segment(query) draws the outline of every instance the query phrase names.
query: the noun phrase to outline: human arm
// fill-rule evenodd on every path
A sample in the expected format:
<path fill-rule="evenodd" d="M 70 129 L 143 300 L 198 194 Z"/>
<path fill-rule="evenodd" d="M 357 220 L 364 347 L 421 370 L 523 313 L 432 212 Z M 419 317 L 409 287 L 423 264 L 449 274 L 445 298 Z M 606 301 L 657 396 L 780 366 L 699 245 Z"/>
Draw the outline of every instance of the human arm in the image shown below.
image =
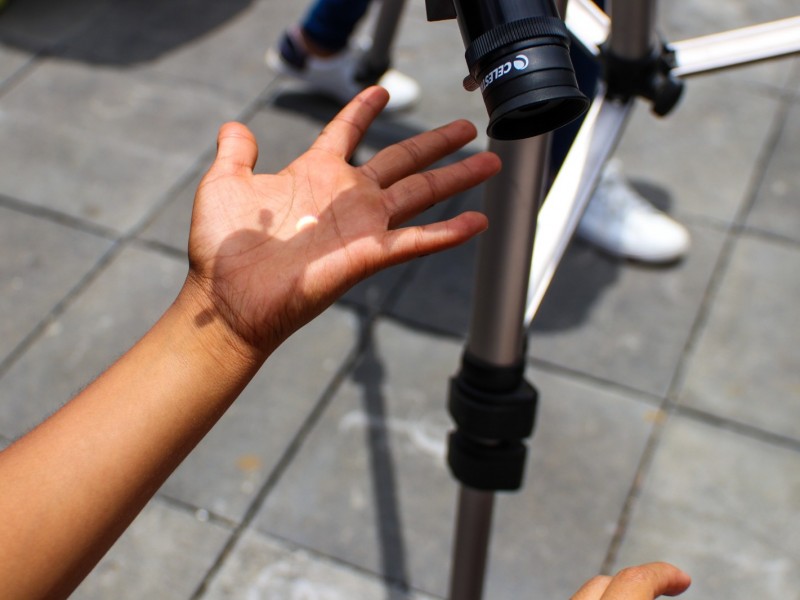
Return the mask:
<path fill-rule="evenodd" d="M 496 157 L 484 153 L 423 175 L 416 172 L 461 147 L 474 136 L 474 129 L 461 121 L 382 151 L 360 168 L 346 163 L 363 133 L 387 100 L 385 92 L 374 87 L 361 95 L 331 123 L 310 150 L 278 175 L 254 175 L 257 149 L 252 133 L 238 123 L 221 128 L 216 160 L 198 188 L 190 237 L 190 270 L 179 296 L 153 328 L 107 371 L 51 417 L 0 454 L 0 598 L 63 598 L 76 587 L 171 473 L 227 409 L 274 349 L 288 336 L 331 304 L 347 287 L 379 269 L 464 242 L 487 226 L 484 216 L 469 212 L 447 221 L 402 229 L 400 224 L 441 199 L 484 181 L 500 168 Z"/>
<path fill-rule="evenodd" d="M 667 563 L 658 562 L 625 568 L 614 576 L 597 576 L 591 579 L 573 596 L 571 600 L 652 600 L 662 595 L 673 596 L 681 594 L 689 587 L 691 580 L 686 573 Z"/>

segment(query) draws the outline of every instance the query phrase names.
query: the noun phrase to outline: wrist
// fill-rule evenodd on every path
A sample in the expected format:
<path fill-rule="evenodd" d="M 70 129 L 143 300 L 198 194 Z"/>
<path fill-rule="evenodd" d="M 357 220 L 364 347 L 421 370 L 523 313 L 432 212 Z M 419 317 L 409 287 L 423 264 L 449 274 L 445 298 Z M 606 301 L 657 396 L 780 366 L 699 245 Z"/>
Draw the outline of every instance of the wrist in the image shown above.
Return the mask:
<path fill-rule="evenodd" d="M 170 310 L 175 311 L 191 331 L 199 350 L 207 355 L 214 363 L 228 366 L 235 371 L 254 372 L 258 370 L 270 354 L 272 349 L 262 348 L 252 343 L 243 336 L 234 325 L 232 316 L 227 313 L 225 307 L 220 307 L 213 291 L 196 276 L 190 273 Z"/>

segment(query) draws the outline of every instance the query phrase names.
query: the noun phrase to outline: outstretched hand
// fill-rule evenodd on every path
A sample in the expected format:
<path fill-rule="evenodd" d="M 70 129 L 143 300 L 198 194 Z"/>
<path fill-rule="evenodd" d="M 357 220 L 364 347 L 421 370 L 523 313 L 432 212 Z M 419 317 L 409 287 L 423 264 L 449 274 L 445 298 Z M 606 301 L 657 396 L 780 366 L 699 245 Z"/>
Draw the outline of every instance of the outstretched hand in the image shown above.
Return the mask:
<path fill-rule="evenodd" d="M 470 211 L 449 220 L 405 229 L 398 226 L 439 201 L 481 183 L 500 169 L 499 159 L 491 153 L 480 153 L 441 168 L 419 172 L 465 145 L 477 135 L 473 126 L 465 121 L 458 121 L 384 149 L 360 167 L 347 164 L 364 133 L 386 104 L 389 94 L 376 86 L 361 93 L 336 116 L 306 153 L 275 175 L 253 174 L 259 149 L 252 133 L 242 124 L 230 123 L 220 129 L 216 159 L 197 190 L 189 244 L 190 273 L 186 283 L 205 298 L 206 318 L 222 318 L 237 338 L 255 351 L 269 353 L 288 336 L 327 307 L 354 283 L 385 267 L 460 244 L 486 228 L 486 217 Z"/>
<path fill-rule="evenodd" d="M 691 580 L 687 574 L 672 565 L 665 563 L 649 563 L 643 565 L 626 568 L 613 577 L 605 576 L 598 576 L 591 579 L 573 596 L 571 600 L 652 600 L 662 595 L 676 596 L 684 592 L 689 587 Z"/>

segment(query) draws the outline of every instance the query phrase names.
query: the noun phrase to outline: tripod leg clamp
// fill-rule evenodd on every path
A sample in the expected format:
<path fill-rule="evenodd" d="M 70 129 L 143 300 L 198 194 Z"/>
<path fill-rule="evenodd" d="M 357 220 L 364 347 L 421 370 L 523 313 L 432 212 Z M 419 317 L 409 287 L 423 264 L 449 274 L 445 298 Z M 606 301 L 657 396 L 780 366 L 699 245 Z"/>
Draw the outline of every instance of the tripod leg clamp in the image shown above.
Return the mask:
<path fill-rule="evenodd" d="M 608 85 L 608 96 L 625 100 L 637 96 L 650 100 L 653 112 L 659 116 L 665 116 L 675 107 L 681 98 L 684 84 L 670 72 L 676 65 L 674 52 L 665 42 L 654 48 L 652 54 L 640 60 L 627 60 L 619 57 L 610 52 L 608 45 L 602 45 L 600 56 L 604 79 Z"/>
<path fill-rule="evenodd" d="M 523 366 L 508 368 L 493 368 L 465 356 L 461 372 L 450 381 L 449 410 L 458 429 L 449 435 L 448 463 L 453 474 L 462 484 L 476 489 L 494 491 L 510 491 L 521 488 L 524 473 L 527 450 L 523 440 L 531 435 L 534 428 L 538 394 L 534 387 L 522 378 Z"/>

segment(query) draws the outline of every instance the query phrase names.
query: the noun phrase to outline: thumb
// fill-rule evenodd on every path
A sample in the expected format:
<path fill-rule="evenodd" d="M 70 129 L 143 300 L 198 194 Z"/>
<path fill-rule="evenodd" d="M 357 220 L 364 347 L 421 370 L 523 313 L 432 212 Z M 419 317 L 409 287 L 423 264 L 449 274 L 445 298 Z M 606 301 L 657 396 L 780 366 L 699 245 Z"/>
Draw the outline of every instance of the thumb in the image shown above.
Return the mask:
<path fill-rule="evenodd" d="M 211 169 L 219 175 L 237 175 L 252 174 L 258 157 L 258 146 L 254 135 L 244 124 L 233 122 L 223 124 L 219 131 L 217 141 L 217 154 Z"/>

